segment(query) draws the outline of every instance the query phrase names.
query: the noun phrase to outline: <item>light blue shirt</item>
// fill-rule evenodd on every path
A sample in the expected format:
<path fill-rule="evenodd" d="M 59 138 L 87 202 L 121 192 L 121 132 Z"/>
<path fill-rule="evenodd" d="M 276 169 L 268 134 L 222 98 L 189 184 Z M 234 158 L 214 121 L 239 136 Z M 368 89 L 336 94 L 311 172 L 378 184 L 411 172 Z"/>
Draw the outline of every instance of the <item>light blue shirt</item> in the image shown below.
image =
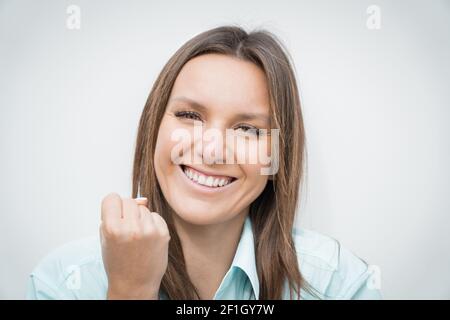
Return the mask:
<path fill-rule="evenodd" d="M 379 276 L 376 271 L 347 249 L 343 247 L 334 239 L 309 230 L 294 228 L 292 233 L 298 259 L 300 271 L 303 277 L 315 290 L 317 297 L 302 289 L 300 299 L 381 299 L 381 294 L 377 284 L 379 281 L 375 277 Z M 27 299 L 106 299 L 107 287 L 107 277 L 103 265 L 100 242 L 98 237 L 91 237 L 64 245 L 46 256 L 31 273 L 28 282 Z M 214 299 L 221 300 L 253 300 L 258 297 L 260 290 L 255 260 L 254 240 L 250 218 L 247 217 L 232 264 L 215 294 Z M 289 287 L 285 281 L 283 299 L 290 300 Z M 167 299 L 164 294 L 160 292 L 160 299 Z"/>

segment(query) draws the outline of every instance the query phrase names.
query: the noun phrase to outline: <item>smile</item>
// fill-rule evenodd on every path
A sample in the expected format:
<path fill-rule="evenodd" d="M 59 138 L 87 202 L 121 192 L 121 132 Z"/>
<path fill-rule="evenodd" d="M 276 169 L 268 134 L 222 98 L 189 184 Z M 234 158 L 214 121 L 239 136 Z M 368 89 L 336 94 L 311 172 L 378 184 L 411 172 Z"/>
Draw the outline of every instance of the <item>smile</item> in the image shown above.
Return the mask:
<path fill-rule="evenodd" d="M 236 180 L 236 178 L 228 176 L 210 175 L 204 173 L 185 165 L 181 165 L 182 170 L 188 179 L 189 179 L 195 183 L 200 185 L 212 188 L 220 188 L 226 186 L 230 184 Z"/>

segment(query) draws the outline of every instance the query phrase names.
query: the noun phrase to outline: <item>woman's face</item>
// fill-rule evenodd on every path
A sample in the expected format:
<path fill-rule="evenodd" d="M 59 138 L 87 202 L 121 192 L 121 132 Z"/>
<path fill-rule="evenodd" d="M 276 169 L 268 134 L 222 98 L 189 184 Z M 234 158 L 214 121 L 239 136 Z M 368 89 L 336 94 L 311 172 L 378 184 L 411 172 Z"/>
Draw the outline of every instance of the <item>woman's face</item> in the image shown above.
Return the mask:
<path fill-rule="evenodd" d="M 268 90 L 264 72 L 253 63 L 218 54 L 206 54 L 190 60 L 184 65 L 175 82 L 159 129 L 154 159 L 156 173 L 159 184 L 166 199 L 179 218 L 188 223 L 199 225 L 216 224 L 230 220 L 241 214 L 246 216 L 250 204 L 257 198 L 266 186 L 268 176 L 261 174 L 261 168 L 267 167 L 258 157 L 258 161 L 250 160 L 253 154 L 266 150 L 270 156 L 270 136 L 258 134 L 257 129 L 270 129 L 269 104 Z M 230 135 L 226 137 L 226 129 Z M 173 157 L 176 153 L 180 158 Z"/>

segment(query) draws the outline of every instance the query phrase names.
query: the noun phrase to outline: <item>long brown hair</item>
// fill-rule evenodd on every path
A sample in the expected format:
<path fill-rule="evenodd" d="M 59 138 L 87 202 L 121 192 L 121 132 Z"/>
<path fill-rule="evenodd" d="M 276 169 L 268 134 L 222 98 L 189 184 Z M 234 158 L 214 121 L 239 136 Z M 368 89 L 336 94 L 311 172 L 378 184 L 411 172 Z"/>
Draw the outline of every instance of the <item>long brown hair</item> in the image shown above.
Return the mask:
<path fill-rule="evenodd" d="M 288 281 L 291 300 L 294 293 L 300 298 L 300 287 L 310 291 L 300 272 L 292 232 L 305 160 L 305 136 L 299 96 L 294 72 L 288 54 L 281 42 L 271 33 L 265 30 L 258 30 L 248 33 L 238 26 L 224 26 L 212 29 L 197 35 L 182 46 L 170 59 L 164 67 L 153 86 L 146 103 L 140 121 L 137 136 L 133 172 L 133 197 L 142 196 L 149 198 L 148 209 L 160 213 L 167 223 L 171 237 L 169 245 L 169 257 L 167 270 L 162 280 L 161 289 L 169 299 L 200 299 L 198 293 L 187 273 L 181 243 L 171 218 L 173 212 L 163 195 L 157 180 L 154 167 L 154 152 L 159 128 L 174 83 L 183 66 L 191 59 L 203 54 L 214 53 L 227 55 L 252 62 L 261 68 L 265 73 L 269 90 L 272 127 L 279 129 L 279 169 L 256 200 L 250 205 L 249 214 L 252 224 L 255 241 L 256 264 L 260 286 L 260 293 L 258 299 L 282 299 L 284 282 Z"/>

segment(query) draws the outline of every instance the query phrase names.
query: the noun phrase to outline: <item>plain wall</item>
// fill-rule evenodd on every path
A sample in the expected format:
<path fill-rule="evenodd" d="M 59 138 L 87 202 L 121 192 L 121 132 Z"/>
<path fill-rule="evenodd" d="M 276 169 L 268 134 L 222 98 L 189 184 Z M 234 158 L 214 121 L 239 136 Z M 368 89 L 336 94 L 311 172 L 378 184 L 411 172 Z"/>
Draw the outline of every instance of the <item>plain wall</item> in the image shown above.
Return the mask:
<path fill-rule="evenodd" d="M 223 24 L 238 24 L 248 29 L 263 27 L 277 34 L 286 45 L 294 61 L 300 87 L 307 137 L 308 175 L 297 222 L 302 226 L 330 235 L 368 262 L 380 267 L 384 298 L 450 298 L 450 169 L 450 89 L 450 1 L 421 1 L 191 1 L 25 1 L 1 0 L 0 7 L 0 298 L 23 298 L 28 274 L 43 256 L 60 244 L 98 232 L 101 199 L 111 190 L 130 197 L 132 161 L 138 120 L 153 82 L 166 61 L 187 40 L 198 33 Z M 71 30 L 66 27 L 67 7 L 73 4 L 81 8 L 81 30 Z M 373 31 L 367 27 L 367 7 L 374 4 L 381 9 L 381 28 Z"/>

